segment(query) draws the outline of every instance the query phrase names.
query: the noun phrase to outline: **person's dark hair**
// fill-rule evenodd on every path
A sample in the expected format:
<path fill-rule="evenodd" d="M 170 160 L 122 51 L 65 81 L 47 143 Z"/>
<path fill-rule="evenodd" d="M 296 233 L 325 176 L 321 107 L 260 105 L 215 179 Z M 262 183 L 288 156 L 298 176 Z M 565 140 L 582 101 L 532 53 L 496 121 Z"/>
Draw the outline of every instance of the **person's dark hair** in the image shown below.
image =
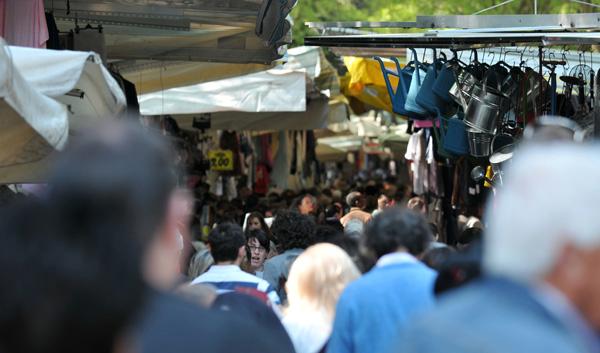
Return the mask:
<path fill-rule="evenodd" d="M 63 233 L 65 237 L 84 239 L 88 242 L 98 242 L 101 246 L 110 241 L 120 242 L 120 238 L 135 240 L 142 251 L 150 244 L 165 220 L 169 200 L 176 187 L 177 178 L 173 160 L 172 150 L 163 137 L 132 123 L 115 124 L 94 130 L 94 134 L 84 135 L 74 141 L 66 149 L 56 164 L 50 180 L 51 186 L 49 196 L 53 203 L 55 216 L 62 221 Z M 141 254 L 135 260 L 141 262 Z"/>
<path fill-rule="evenodd" d="M 58 224 L 65 220 L 54 219 L 51 214 L 55 204 L 41 205 L 29 199 L 26 204 L 4 209 L 0 215 L 0 281 L 5 284 L 0 289 L 0 351 L 37 353 L 48 352 L 82 352 L 103 353 L 113 351 L 116 342 L 124 332 L 135 320 L 144 301 L 146 289 L 139 270 L 129 257 L 135 258 L 128 239 L 117 242 L 114 235 L 107 234 L 103 242 L 98 239 L 88 239 L 87 234 L 80 233 L 65 235 Z M 126 236 L 116 230 L 119 235 Z"/>
<path fill-rule="evenodd" d="M 208 239 L 208 243 L 210 246 L 210 251 L 215 263 L 226 261 L 235 261 L 237 258 L 239 253 L 239 249 L 247 243 L 242 229 L 239 225 L 231 223 L 222 223 L 210 232 Z"/>
<path fill-rule="evenodd" d="M 253 229 L 255 230 L 247 230 L 245 234 L 246 238 L 246 244 L 248 244 L 249 240 L 253 238 L 257 239 L 260 245 L 266 249 L 267 253 L 270 251 L 270 241 L 267 235 L 264 231 L 257 229 Z M 250 253 L 249 248 L 247 248 L 247 251 L 249 255 Z"/>
<path fill-rule="evenodd" d="M 245 322 L 263 328 L 265 332 L 269 332 L 269 342 L 275 347 L 280 347 L 282 352 L 294 352 L 293 345 L 285 329 L 280 320 L 271 308 L 264 304 L 264 300 L 268 299 L 263 293 L 252 289 L 247 289 L 246 293 L 231 292 L 222 294 L 217 297 L 212 305 L 213 310 L 217 310 L 224 311 L 238 317 Z"/>
<path fill-rule="evenodd" d="M 328 221 L 339 220 L 335 217 L 343 211 L 339 205 L 335 204 L 331 204 L 325 208 L 325 213 L 326 221 Z"/>
<path fill-rule="evenodd" d="M 315 231 L 315 236 L 314 243 L 321 243 L 325 242 L 330 243 L 332 240 L 340 235 L 343 235 L 343 230 L 341 231 L 333 226 L 327 225 L 317 225 Z"/>
<path fill-rule="evenodd" d="M 465 251 L 460 251 L 453 254 L 441 264 L 438 270 L 438 275 L 434 287 L 434 293 L 438 296 L 464 285 L 480 277 L 481 275 L 482 251 L 482 247 L 480 243 L 475 243 L 470 248 Z"/>
<path fill-rule="evenodd" d="M 261 225 L 262 230 L 269 238 L 270 239 L 272 235 L 271 236 L 271 231 L 269 227 L 266 223 L 265 219 L 262 213 L 258 212 L 254 212 L 250 213 L 247 219 L 248 223 L 250 220 L 254 218 L 258 219 Z"/>
<path fill-rule="evenodd" d="M 480 228 L 474 227 L 473 228 L 469 228 L 464 230 L 461 234 L 458 239 L 458 244 L 463 245 L 467 245 L 472 243 L 481 241 L 483 233 L 483 232 Z"/>
<path fill-rule="evenodd" d="M 439 271 L 454 252 L 453 248 L 446 246 L 442 247 L 432 248 L 427 250 L 423 256 L 422 260 L 426 265 L 435 270 Z"/>
<path fill-rule="evenodd" d="M 366 230 L 365 244 L 367 248 L 373 251 L 378 258 L 384 255 L 395 252 L 402 247 L 406 249 L 410 254 L 417 256 L 423 253 L 431 241 L 432 238 L 430 229 L 428 224 L 424 217 L 414 212 L 408 210 L 397 208 L 391 208 L 383 211 L 368 224 Z"/>
<path fill-rule="evenodd" d="M 356 191 L 349 193 L 346 198 L 346 202 L 349 207 L 359 207 L 363 204 L 364 199 L 363 195 L 359 192 Z"/>
<path fill-rule="evenodd" d="M 310 198 L 312 202 L 317 208 L 318 204 L 317 200 L 315 196 L 309 193 L 304 193 L 294 199 L 290 207 L 290 210 L 295 212 L 299 212 L 299 208 L 305 198 Z"/>
<path fill-rule="evenodd" d="M 272 233 L 282 251 L 297 248 L 304 249 L 313 244 L 314 240 L 315 224 L 312 218 L 292 211 L 281 211 L 276 217 L 271 228 Z"/>

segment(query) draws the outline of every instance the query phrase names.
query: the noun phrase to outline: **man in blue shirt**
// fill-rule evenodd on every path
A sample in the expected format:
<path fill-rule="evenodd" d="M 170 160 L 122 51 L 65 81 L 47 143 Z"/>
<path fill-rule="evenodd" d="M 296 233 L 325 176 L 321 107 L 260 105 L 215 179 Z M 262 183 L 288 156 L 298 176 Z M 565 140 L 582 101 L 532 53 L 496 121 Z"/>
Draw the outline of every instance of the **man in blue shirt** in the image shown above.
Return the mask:
<path fill-rule="evenodd" d="M 493 211 L 487 215 L 487 227 L 483 244 L 483 278 L 445 295 L 433 311 L 420 318 L 403 333 L 391 353 L 582 353 L 600 352 L 600 300 L 600 280 L 597 273 L 600 263 L 600 218 L 598 214 L 598 201 L 600 197 L 600 147 L 594 144 L 580 145 L 556 142 L 552 144 L 523 144 L 510 166 L 507 178 L 493 201 Z M 561 127 L 548 128 L 543 132 L 549 136 L 561 136 L 569 132 Z"/>
<path fill-rule="evenodd" d="M 374 218 L 367 228 L 365 244 L 378 258 L 376 267 L 346 288 L 339 300 L 332 334 L 327 351 L 331 353 L 373 353 L 384 352 L 391 346 L 401 329 L 407 325 L 414 315 L 432 307 L 434 302 L 433 289 L 436 273 L 415 258 L 424 251 L 432 239 L 430 228 L 422 216 L 411 211 L 398 209 L 387 209 Z"/>
<path fill-rule="evenodd" d="M 217 289 L 217 293 L 220 294 L 247 289 L 255 290 L 266 294 L 271 304 L 275 306 L 280 304 L 280 299 L 273 287 L 269 285 L 267 281 L 245 272 L 241 270 L 240 266 L 246 255 L 246 241 L 242 228 L 236 224 L 228 223 L 223 223 L 213 229 L 209 235 L 208 240 L 210 251 L 215 263 L 208 271 L 195 279 L 192 283 L 192 285 L 200 283 L 212 285 Z"/>

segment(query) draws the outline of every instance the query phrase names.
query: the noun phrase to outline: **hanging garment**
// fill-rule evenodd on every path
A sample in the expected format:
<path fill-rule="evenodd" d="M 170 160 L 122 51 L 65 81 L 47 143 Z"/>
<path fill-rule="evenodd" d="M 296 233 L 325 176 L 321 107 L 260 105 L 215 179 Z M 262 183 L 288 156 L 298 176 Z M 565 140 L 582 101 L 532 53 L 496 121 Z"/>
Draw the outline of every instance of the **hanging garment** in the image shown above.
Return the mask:
<path fill-rule="evenodd" d="M 411 163 L 410 165 L 411 175 L 413 183 L 413 192 L 417 195 L 423 195 L 425 191 L 425 183 L 427 171 L 427 164 L 425 160 L 425 141 L 423 133 L 424 130 L 420 130 L 419 132 L 413 133 L 409 139 L 405 159 Z"/>
<path fill-rule="evenodd" d="M 432 194 L 440 196 L 438 173 L 438 167 L 437 162 L 435 158 L 435 150 L 433 140 L 434 140 L 432 134 L 428 138 L 426 152 L 427 176 L 425 183 L 426 187 L 426 191 Z"/>
<path fill-rule="evenodd" d="M 135 85 L 131 82 L 123 78 L 123 84 L 124 92 L 126 97 L 127 105 L 127 117 L 131 119 L 138 119 L 140 115 L 140 109 L 137 92 Z"/>
<path fill-rule="evenodd" d="M 272 171 L 270 176 L 274 186 L 282 190 L 288 189 L 288 178 L 290 169 L 290 165 L 291 147 L 292 142 L 289 137 L 289 133 L 285 131 L 281 131 L 273 138 L 273 145 L 277 147 L 274 150 L 274 159 Z"/>
<path fill-rule="evenodd" d="M 240 144 L 237 132 L 229 131 L 223 131 L 221 135 L 220 144 L 220 148 L 224 150 L 231 150 L 233 153 L 234 168 L 232 172 L 225 172 L 224 175 L 241 175 L 241 161 Z"/>
<path fill-rule="evenodd" d="M 0 0 L 0 9 L 3 22 L 0 28 L 0 36 L 4 38 L 10 45 L 21 46 L 36 48 L 46 48 L 46 43 L 49 39 L 48 26 L 47 26 L 43 0 Z"/>
<path fill-rule="evenodd" d="M 45 12 L 45 15 L 49 37 L 49 38 L 46 44 L 46 48 L 49 49 L 59 50 L 63 49 L 60 44 L 60 37 L 59 32 L 54 16 L 51 12 Z"/>
<path fill-rule="evenodd" d="M 292 141 L 293 145 L 292 150 L 292 157 L 290 169 L 290 175 L 295 175 L 298 169 L 297 166 L 298 156 L 298 152 L 297 152 L 299 147 L 298 145 L 297 132 L 293 131 L 295 132 L 292 132 Z"/>
<path fill-rule="evenodd" d="M 268 167 L 265 163 L 258 163 L 256 170 L 256 180 L 254 188 L 254 192 L 260 195 L 265 195 L 269 192 L 270 178 L 270 171 Z"/>

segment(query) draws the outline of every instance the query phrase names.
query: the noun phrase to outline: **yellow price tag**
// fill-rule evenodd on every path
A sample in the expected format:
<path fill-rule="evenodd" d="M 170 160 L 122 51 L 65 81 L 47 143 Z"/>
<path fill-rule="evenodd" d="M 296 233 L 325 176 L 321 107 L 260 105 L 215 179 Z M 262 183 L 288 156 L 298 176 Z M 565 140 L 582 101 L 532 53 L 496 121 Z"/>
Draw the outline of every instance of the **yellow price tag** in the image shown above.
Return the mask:
<path fill-rule="evenodd" d="M 208 152 L 208 156 L 210 163 L 210 169 L 213 171 L 233 171 L 234 168 L 233 153 L 231 150 L 213 150 Z"/>

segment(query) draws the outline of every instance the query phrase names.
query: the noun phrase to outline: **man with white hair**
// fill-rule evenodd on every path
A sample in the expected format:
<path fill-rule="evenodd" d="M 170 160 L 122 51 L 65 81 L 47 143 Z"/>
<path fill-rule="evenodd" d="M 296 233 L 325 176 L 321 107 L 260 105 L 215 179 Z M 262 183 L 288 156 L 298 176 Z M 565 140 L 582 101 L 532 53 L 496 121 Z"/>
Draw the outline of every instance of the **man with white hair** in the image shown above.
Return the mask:
<path fill-rule="evenodd" d="M 505 185 L 490 205 L 487 215 L 489 226 L 484 239 L 484 278 L 443 298 L 436 309 L 423 317 L 403 333 L 395 348 L 395 352 L 445 353 L 464 352 L 536 352 L 551 353 L 600 352 L 597 333 L 600 328 L 600 280 L 597 274 L 600 261 L 600 147 L 556 143 L 526 147 L 518 153 L 512 167 L 508 171 Z"/>

